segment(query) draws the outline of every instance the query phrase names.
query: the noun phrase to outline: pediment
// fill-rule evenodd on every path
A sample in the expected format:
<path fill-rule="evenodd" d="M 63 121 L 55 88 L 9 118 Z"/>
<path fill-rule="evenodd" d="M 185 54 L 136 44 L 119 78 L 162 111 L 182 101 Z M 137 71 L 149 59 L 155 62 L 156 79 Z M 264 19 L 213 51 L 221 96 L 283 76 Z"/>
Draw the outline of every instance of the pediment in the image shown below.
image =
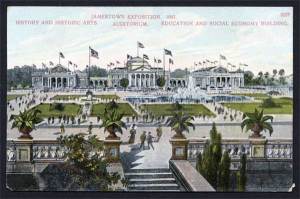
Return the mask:
<path fill-rule="evenodd" d="M 228 71 L 226 68 L 222 67 L 218 67 L 214 69 L 213 72 L 220 73 L 227 73 Z"/>

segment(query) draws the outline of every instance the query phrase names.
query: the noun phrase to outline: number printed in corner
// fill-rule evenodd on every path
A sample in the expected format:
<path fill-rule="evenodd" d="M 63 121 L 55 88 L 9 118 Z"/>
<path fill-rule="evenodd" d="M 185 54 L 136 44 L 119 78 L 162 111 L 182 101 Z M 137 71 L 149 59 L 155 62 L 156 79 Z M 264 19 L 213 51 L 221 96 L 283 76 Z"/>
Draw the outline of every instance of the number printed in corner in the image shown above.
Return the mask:
<path fill-rule="evenodd" d="M 279 14 L 281 15 L 279 16 L 284 17 L 289 17 L 290 16 L 290 12 L 283 12 Z"/>

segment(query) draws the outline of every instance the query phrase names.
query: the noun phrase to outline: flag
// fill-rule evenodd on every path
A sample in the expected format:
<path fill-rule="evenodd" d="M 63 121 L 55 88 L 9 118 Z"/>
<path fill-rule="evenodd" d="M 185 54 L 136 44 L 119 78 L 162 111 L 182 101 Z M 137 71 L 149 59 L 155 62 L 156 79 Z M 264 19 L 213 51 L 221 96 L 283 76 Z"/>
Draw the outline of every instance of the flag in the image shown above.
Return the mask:
<path fill-rule="evenodd" d="M 132 59 L 132 56 L 128 54 L 127 55 L 127 59 Z"/>
<path fill-rule="evenodd" d="M 145 59 L 149 60 L 149 57 L 145 54 L 143 54 L 143 59 Z"/>
<path fill-rule="evenodd" d="M 226 57 L 222 55 L 220 55 L 220 59 L 226 60 Z"/>
<path fill-rule="evenodd" d="M 44 69 L 46 66 L 43 62 L 42 65 Z"/>
<path fill-rule="evenodd" d="M 249 66 L 246 64 L 244 64 L 244 66 Z"/>
<path fill-rule="evenodd" d="M 55 64 L 51 61 L 48 63 L 53 66 Z"/>
<path fill-rule="evenodd" d="M 173 66 L 174 63 L 172 59 L 170 57 L 169 60 L 169 64 L 172 64 Z"/>
<path fill-rule="evenodd" d="M 89 46 L 90 52 L 90 54 L 91 56 L 96 58 L 99 59 L 98 54 L 98 52 L 90 47 Z"/>
<path fill-rule="evenodd" d="M 59 52 L 59 56 L 62 58 L 65 58 L 62 52 Z"/>
<path fill-rule="evenodd" d="M 164 49 L 164 51 L 165 55 L 169 55 L 172 56 L 172 52 L 170 50 Z"/>
<path fill-rule="evenodd" d="M 157 63 L 161 63 L 161 60 L 159 59 L 158 58 Z"/>
<path fill-rule="evenodd" d="M 72 62 L 70 61 L 68 61 L 68 64 L 72 65 Z"/>
<path fill-rule="evenodd" d="M 157 63 L 156 58 L 154 58 L 154 63 Z"/>
<path fill-rule="evenodd" d="M 233 65 L 231 66 L 235 68 L 237 66 Z"/>
<path fill-rule="evenodd" d="M 138 47 L 140 48 L 144 48 L 144 45 L 142 43 L 138 42 L 137 43 Z"/>
<path fill-rule="evenodd" d="M 77 64 L 73 64 L 73 65 L 76 69 L 78 66 Z"/>
<path fill-rule="evenodd" d="M 201 61 L 200 60 L 198 64 L 201 65 L 202 65 Z"/>
<path fill-rule="evenodd" d="M 210 62 L 207 58 L 206 61 L 206 62 Z"/>
<path fill-rule="evenodd" d="M 227 65 L 232 66 L 232 64 L 228 62 Z"/>
<path fill-rule="evenodd" d="M 204 64 L 207 62 L 203 61 L 203 65 Z"/>
<path fill-rule="evenodd" d="M 116 61 L 116 64 L 120 64 L 120 62 L 118 61 Z"/>

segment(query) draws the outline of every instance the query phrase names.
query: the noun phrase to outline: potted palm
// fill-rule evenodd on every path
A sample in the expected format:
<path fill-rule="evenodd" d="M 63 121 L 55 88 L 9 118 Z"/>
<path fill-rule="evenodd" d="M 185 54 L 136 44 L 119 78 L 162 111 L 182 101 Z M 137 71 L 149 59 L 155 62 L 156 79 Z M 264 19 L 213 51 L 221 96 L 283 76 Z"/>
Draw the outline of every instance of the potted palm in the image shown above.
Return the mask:
<path fill-rule="evenodd" d="M 255 113 L 245 113 L 243 116 L 243 120 L 241 124 L 241 127 L 243 131 L 245 127 L 246 128 L 246 132 L 250 130 L 254 133 L 249 137 L 252 138 L 263 138 L 263 136 L 261 134 L 262 131 L 269 131 L 270 136 L 271 136 L 273 132 L 273 128 L 270 122 L 268 122 L 269 119 L 272 123 L 273 121 L 273 116 L 265 115 L 264 116 L 263 109 L 260 111 L 259 112 L 256 108 L 254 112 Z"/>
<path fill-rule="evenodd" d="M 107 109 L 106 108 L 103 117 L 103 121 L 100 127 L 100 128 L 104 128 L 104 132 L 108 131 L 109 135 L 105 138 L 108 139 L 121 139 L 115 134 L 118 132 L 122 134 L 123 133 L 122 128 L 123 128 L 127 129 L 126 125 L 122 120 L 122 118 L 124 114 L 118 112 L 117 109 L 113 109 L 112 111 L 107 111 Z"/>
<path fill-rule="evenodd" d="M 24 112 L 21 112 L 21 110 L 19 115 L 13 115 L 10 117 L 10 121 L 12 121 L 13 119 L 12 128 L 18 128 L 19 132 L 23 134 L 18 138 L 27 139 L 33 139 L 31 135 L 29 134 L 35 129 L 35 125 L 41 122 L 43 120 L 37 115 L 41 113 L 41 111 L 37 109 L 26 111 L 25 109 Z"/>
<path fill-rule="evenodd" d="M 179 112 L 175 112 L 172 117 L 169 117 L 166 122 L 167 126 L 171 127 L 171 130 L 175 131 L 176 134 L 172 137 L 175 138 L 185 138 L 185 136 L 183 134 L 183 132 L 189 132 L 189 127 L 195 128 L 194 124 L 191 121 L 195 120 L 193 119 L 195 118 L 191 116 L 183 113 L 182 111 L 177 111 Z"/>
<path fill-rule="evenodd" d="M 167 126 L 171 127 L 171 130 L 175 131 L 175 135 L 171 138 L 170 142 L 172 146 L 172 155 L 171 159 L 174 160 L 187 160 L 187 154 L 188 142 L 189 142 L 183 134 L 183 132 L 189 132 L 189 127 L 193 127 L 194 130 L 195 128 L 194 124 L 191 121 L 195 120 L 192 116 L 184 114 L 183 113 L 182 111 L 177 111 L 175 112 L 174 112 L 173 116 L 168 118 L 166 122 Z"/>

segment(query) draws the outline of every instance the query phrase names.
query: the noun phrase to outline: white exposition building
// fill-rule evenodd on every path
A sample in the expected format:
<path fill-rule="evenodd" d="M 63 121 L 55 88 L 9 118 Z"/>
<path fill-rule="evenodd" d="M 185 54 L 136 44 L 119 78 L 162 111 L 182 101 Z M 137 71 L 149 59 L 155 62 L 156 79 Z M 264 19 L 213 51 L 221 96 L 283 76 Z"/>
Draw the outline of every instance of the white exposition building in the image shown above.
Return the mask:
<path fill-rule="evenodd" d="M 214 67 L 209 67 L 200 69 L 193 72 L 192 71 L 192 76 L 194 81 L 194 85 L 203 89 L 209 90 L 210 89 L 218 89 L 223 88 L 228 89 L 235 88 L 244 87 L 244 72 L 240 71 L 241 70 L 235 71 L 230 71 L 227 69 L 221 66 L 212 66 Z"/>
<path fill-rule="evenodd" d="M 158 88 L 156 80 L 160 77 L 164 77 L 164 72 L 166 81 L 165 87 L 175 88 L 182 87 L 187 87 L 189 81 L 194 80 L 193 84 L 195 87 L 199 87 L 204 90 L 217 89 L 229 89 L 243 87 L 244 85 L 244 74 L 241 70 L 235 71 L 231 71 L 221 66 L 208 67 L 193 71 L 190 75 L 193 78 L 188 78 L 187 76 L 180 78 L 171 78 L 168 70 L 164 71 L 163 67 L 152 67 L 145 59 L 138 57 L 133 57 L 127 61 L 124 67 L 116 67 L 108 71 L 108 77 L 88 77 L 88 69 L 83 72 L 79 71 L 72 72 L 60 64 L 50 69 L 46 72 L 34 72 L 32 75 L 32 83 L 33 87 L 43 89 L 45 88 L 58 90 L 60 89 L 87 88 L 89 84 L 91 88 L 102 88 L 106 87 L 113 88 L 121 87 L 120 81 L 123 77 L 129 80 L 128 88 L 137 89 L 149 89 Z"/>

